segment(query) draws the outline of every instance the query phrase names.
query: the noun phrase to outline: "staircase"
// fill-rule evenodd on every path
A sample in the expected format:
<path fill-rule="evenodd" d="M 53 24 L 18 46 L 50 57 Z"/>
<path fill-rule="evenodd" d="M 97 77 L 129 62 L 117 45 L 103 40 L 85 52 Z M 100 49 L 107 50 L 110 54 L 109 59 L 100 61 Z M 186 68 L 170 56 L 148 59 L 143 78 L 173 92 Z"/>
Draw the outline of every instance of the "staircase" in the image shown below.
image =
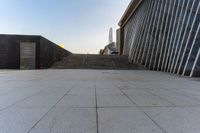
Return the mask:
<path fill-rule="evenodd" d="M 119 69 L 124 70 L 135 69 L 133 70 L 143 69 L 143 68 L 139 66 L 134 64 L 128 63 L 128 58 L 127 56 L 111 55 L 95 55 L 77 54 L 73 54 L 63 58 L 64 59 L 58 62 L 56 62 L 49 68 L 52 69 Z"/>

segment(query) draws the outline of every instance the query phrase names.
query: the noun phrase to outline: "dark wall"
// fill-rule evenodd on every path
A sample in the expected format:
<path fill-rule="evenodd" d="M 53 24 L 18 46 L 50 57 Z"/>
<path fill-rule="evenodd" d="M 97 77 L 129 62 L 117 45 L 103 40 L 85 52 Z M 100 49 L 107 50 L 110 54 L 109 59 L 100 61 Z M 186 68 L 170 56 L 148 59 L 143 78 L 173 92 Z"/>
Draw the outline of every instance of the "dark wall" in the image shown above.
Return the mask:
<path fill-rule="evenodd" d="M 120 55 L 123 55 L 124 43 L 124 28 L 121 28 L 120 33 Z"/>
<path fill-rule="evenodd" d="M 27 36 L 9 35 L 0 35 L 0 69 L 19 69 L 20 67 L 20 42 L 36 42 L 36 50 L 39 43 L 39 36 Z M 37 55 L 39 54 L 36 54 L 36 61 L 39 57 Z M 39 64 L 39 62 L 36 62 L 37 67 Z"/>
<path fill-rule="evenodd" d="M 42 37 L 40 39 L 40 68 L 47 68 L 52 65 L 55 61 L 59 61 L 60 60 L 64 57 L 70 55 L 68 54 L 72 54 L 70 52 L 64 49 L 52 42 Z"/>
<path fill-rule="evenodd" d="M 47 68 L 52 64 L 55 62 L 53 61 L 61 60 L 63 57 L 68 55 L 71 54 L 71 53 L 66 50 L 63 49 L 52 42 L 40 36 L 36 36 L 20 35 L 0 35 L 0 69 L 20 69 L 20 42 L 35 42 L 36 44 L 36 69 Z"/>
<path fill-rule="evenodd" d="M 19 46 L 18 48 L 17 43 L 13 37 L 7 36 L 0 36 L 0 69 L 6 68 L 9 69 L 14 69 L 19 67 Z"/>

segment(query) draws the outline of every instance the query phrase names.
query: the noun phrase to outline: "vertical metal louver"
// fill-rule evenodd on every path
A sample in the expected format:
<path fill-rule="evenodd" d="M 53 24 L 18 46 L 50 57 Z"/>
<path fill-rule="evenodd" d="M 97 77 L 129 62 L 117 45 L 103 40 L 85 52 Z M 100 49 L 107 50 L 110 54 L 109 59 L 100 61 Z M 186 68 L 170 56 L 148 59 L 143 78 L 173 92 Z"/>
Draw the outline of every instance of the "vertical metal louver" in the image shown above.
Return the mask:
<path fill-rule="evenodd" d="M 200 0 L 144 0 L 137 9 L 129 19 L 127 23 L 122 27 L 124 32 L 124 46 L 123 53 L 129 56 L 129 61 L 138 64 L 140 64 L 152 70 L 155 70 L 173 73 L 191 77 L 200 76 L 200 12 Z"/>

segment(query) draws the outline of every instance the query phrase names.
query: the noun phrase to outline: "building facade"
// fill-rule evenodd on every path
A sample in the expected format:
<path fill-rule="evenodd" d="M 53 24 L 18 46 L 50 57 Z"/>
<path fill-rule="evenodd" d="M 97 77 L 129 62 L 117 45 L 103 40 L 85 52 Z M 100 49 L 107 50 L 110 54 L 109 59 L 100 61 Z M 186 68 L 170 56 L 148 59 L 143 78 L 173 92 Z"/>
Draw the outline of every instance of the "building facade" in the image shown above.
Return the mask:
<path fill-rule="evenodd" d="M 41 36 L 17 35 L 0 35 L 0 69 L 42 69 L 50 67 L 54 62 L 60 60 L 64 57 L 72 53 L 64 49 L 52 42 L 48 40 Z"/>
<path fill-rule="evenodd" d="M 129 60 L 133 63 L 140 64 L 152 70 L 168 72 L 185 76 L 196 77 L 200 77 L 200 0 L 132 0 L 130 4 L 119 23 L 120 27 L 120 43 L 122 54 L 129 56 Z"/>

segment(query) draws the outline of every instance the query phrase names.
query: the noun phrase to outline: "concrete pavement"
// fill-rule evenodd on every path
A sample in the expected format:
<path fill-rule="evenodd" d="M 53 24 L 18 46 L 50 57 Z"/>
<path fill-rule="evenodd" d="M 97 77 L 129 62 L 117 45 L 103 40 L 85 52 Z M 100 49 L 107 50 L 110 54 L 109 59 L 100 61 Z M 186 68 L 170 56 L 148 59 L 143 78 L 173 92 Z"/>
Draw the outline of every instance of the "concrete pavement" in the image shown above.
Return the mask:
<path fill-rule="evenodd" d="M 200 80 L 181 77 L 160 72 L 156 72 L 141 70 L 48 70 L 26 71 L 12 71 L 0 70 L 0 133 L 200 133 Z"/>

